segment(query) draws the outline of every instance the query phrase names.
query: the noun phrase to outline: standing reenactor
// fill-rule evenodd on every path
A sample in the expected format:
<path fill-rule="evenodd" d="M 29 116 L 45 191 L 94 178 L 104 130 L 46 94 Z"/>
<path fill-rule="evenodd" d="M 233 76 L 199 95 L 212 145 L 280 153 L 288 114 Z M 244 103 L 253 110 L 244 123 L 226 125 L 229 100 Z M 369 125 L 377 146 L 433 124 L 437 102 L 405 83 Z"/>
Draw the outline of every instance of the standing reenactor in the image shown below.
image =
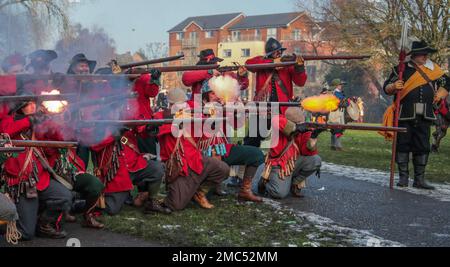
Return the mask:
<path fill-rule="evenodd" d="M 411 60 L 407 62 L 404 74 L 404 80 L 399 80 L 397 72 L 395 68 L 384 85 L 384 91 L 389 95 L 393 95 L 399 92 L 400 104 L 399 127 L 404 127 L 408 129 L 407 133 L 399 133 L 397 143 L 397 152 L 396 159 L 398 166 L 400 178 L 399 182 L 396 186 L 403 187 L 408 187 L 409 183 L 409 169 L 410 153 L 413 157 L 414 173 L 414 187 L 424 189 L 434 189 L 434 187 L 428 184 L 425 179 L 425 172 L 428 161 L 431 146 L 430 143 L 431 127 L 432 123 L 436 118 L 433 108 L 433 103 L 437 103 L 442 99 L 447 98 L 450 87 L 450 79 L 438 65 L 429 59 L 429 55 L 437 52 L 437 50 L 431 47 L 424 41 L 413 42 L 411 53 L 410 51 Z M 395 104 L 385 112 L 384 125 L 392 125 L 394 120 Z"/>
<path fill-rule="evenodd" d="M 345 95 L 343 87 L 347 84 L 339 79 L 335 79 L 331 82 L 330 86 L 333 90 L 333 95 L 337 97 L 341 101 L 338 110 L 329 114 L 329 123 L 346 124 L 345 117 L 345 110 L 349 105 L 348 99 Z M 344 134 L 344 130 L 336 130 L 332 129 L 331 132 L 331 149 L 337 151 L 342 151 L 343 149 L 342 145 L 341 140 Z"/>
<path fill-rule="evenodd" d="M 238 80 L 241 90 L 245 90 L 249 87 L 248 71 L 243 67 L 238 69 L 237 73 L 231 72 L 222 73 L 215 69 L 211 70 L 188 71 L 183 74 L 182 80 L 184 85 L 192 88 L 192 92 L 191 99 L 194 99 L 195 95 L 201 95 L 201 89 L 204 82 L 214 77 L 225 75 L 230 76 Z M 212 49 L 207 49 L 200 52 L 198 65 L 206 65 L 217 64 L 223 61 L 223 59 L 216 56 Z"/>
<path fill-rule="evenodd" d="M 307 80 L 307 75 L 305 69 L 303 57 L 294 55 L 297 65 L 273 70 L 262 70 L 256 72 L 256 94 L 254 100 L 260 102 L 288 102 L 294 99 L 293 85 L 304 86 Z M 247 60 L 246 64 L 250 65 L 255 64 L 280 63 L 282 60 L 283 52 L 286 50 L 279 41 L 271 37 L 267 42 L 265 48 L 266 56 L 260 56 Z M 263 138 L 259 137 L 246 138 L 245 144 L 253 146 L 260 147 Z M 286 108 L 281 108 L 281 113 L 285 112 Z"/>
<path fill-rule="evenodd" d="M 79 81 L 75 79 L 69 79 L 64 81 L 62 85 L 62 93 L 74 93 L 79 95 L 79 100 L 89 99 L 93 99 L 93 96 L 105 96 L 109 92 L 91 92 L 94 86 L 90 83 L 86 83 Z M 93 60 L 89 60 L 84 54 L 76 54 L 72 59 L 69 67 L 66 74 L 75 75 L 85 75 L 93 73 L 97 64 L 97 62 Z M 85 166 L 89 164 L 90 152 L 89 147 L 82 144 L 77 148 L 77 154 L 83 161 Z M 81 110 L 79 115 L 77 116 L 84 117 Z"/>

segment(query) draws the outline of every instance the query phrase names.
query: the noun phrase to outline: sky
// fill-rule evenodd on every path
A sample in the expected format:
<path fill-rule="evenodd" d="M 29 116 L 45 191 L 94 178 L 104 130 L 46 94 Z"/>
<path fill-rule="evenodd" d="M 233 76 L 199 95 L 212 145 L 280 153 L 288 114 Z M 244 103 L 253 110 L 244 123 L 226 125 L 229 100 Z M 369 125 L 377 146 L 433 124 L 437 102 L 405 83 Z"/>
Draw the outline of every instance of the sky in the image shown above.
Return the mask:
<path fill-rule="evenodd" d="M 242 12 L 247 15 L 255 15 L 275 13 L 293 12 L 298 10 L 295 4 L 297 0 L 180 0 L 72 0 L 74 3 L 70 15 L 72 22 L 79 23 L 88 28 L 95 26 L 102 27 L 115 40 L 117 49 L 119 53 L 124 53 L 128 51 L 136 51 L 140 48 L 144 48 L 146 43 L 157 42 L 168 42 L 168 35 L 167 31 L 188 17 L 195 16 Z"/>

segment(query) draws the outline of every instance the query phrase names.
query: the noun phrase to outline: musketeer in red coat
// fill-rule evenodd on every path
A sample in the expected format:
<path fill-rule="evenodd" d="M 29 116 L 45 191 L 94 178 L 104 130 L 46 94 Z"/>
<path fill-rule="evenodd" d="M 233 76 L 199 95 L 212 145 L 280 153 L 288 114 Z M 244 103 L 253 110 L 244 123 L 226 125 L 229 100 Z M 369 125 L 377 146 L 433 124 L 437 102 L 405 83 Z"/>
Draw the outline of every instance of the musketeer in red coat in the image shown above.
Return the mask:
<path fill-rule="evenodd" d="M 15 201 L 19 215 L 18 227 L 24 240 L 30 240 L 34 238 L 36 234 L 43 237 L 53 238 L 57 239 L 66 237 L 67 234 L 62 227 L 64 215 L 71 207 L 72 195 L 70 191 L 60 183 L 50 177 L 49 172 L 44 169 L 42 162 L 48 162 L 43 150 L 36 148 L 27 148 L 25 151 L 7 159 L 3 167 L 3 171 L 1 179 L 5 181 L 8 195 Z M 19 104 L 11 110 L 10 115 L 4 117 L 0 122 L 0 132 L 6 134 L 9 138 L 18 140 L 25 139 L 34 139 L 34 134 L 33 127 L 42 123 L 43 117 L 36 113 L 36 104 L 32 101 Z"/>
<path fill-rule="evenodd" d="M 158 139 L 161 145 L 160 159 L 166 163 L 166 171 L 167 195 L 164 204 L 173 211 L 183 210 L 192 199 L 199 204 L 202 208 L 211 209 L 215 207 L 207 200 L 206 195 L 210 188 L 215 187 L 228 177 L 230 170 L 226 163 L 214 158 L 202 156 L 202 152 L 197 148 L 197 144 L 192 135 L 192 129 L 181 129 L 182 133 L 178 135 L 174 135 L 177 131 L 175 124 L 168 124 L 159 127 Z M 186 93 L 181 89 L 173 89 L 168 92 L 169 109 L 162 112 L 154 113 L 154 119 L 173 119 L 176 113 L 188 108 Z"/>
<path fill-rule="evenodd" d="M 225 75 L 230 76 L 238 80 L 241 90 L 245 90 L 248 89 L 249 83 L 248 74 L 247 70 L 242 66 L 236 73 L 232 72 L 222 73 L 214 69 L 212 70 L 206 70 L 188 71 L 183 74 L 182 79 L 184 85 L 192 88 L 192 99 L 194 99 L 195 95 L 201 95 L 201 89 L 204 82 L 214 77 Z M 223 61 L 223 59 L 216 57 L 212 49 L 207 49 L 200 52 L 200 59 L 197 65 L 207 65 L 216 64 Z"/>
<path fill-rule="evenodd" d="M 255 87 L 256 91 L 254 101 L 261 102 L 290 102 L 295 98 L 293 88 L 294 84 L 301 87 L 304 86 L 307 80 L 307 75 L 305 69 L 303 57 L 294 55 L 296 59 L 297 63 L 296 65 L 272 70 L 260 70 L 256 72 L 256 83 Z M 280 42 L 273 38 L 270 38 L 267 42 L 265 48 L 266 55 L 249 59 L 246 63 L 248 65 L 260 64 L 277 63 L 281 62 L 282 55 L 285 50 Z M 258 137 L 249 137 L 244 140 L 245 144 L 248 145 L 260 147 L 263 139 L 258 133 Z M 286 108 L 281 108 L 282 115 L 286 110 Z"/>
<path fill-rule="evenodd" d="M 321 160 L 317 150 L 317 139 L 322 130 L 311 131 L 299 123 L 304 122 L 303 111 L 299 108 L 288 108 L 285 115 L 279 115 L 272 118 L 273 131 L 278 131 L 279 135 L 278 142 L 272 144 L 272 149 L 270 150 L 266 160 L 266 167 L 259 183 L 259 192 L 273 198 L 280 199 L 286 198 L 290 192 L 296 197 L 302 197 L 300 193 L 305 186 L 307 178 L 316 172 L 320 171 L 321 165 Z"/>

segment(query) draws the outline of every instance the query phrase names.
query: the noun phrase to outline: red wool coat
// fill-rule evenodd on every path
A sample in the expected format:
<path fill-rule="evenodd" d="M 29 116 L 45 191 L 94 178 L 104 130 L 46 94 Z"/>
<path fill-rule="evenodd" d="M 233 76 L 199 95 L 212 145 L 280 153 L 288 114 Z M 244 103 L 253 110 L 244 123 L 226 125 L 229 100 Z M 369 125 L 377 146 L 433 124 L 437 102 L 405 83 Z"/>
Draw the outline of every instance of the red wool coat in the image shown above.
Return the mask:
<path fill-rule="evenodd" d="M 195 145 L 190 142 L 186 139 L 182 137 L 181 141 L 184 150 L 184 154 L 182 155 L 183 167 L 180 176 L 186 177 L 189 173 L 189 168 L 193 171 L 198 174 L 202 173 L 204 168 L 202 160 L 202 155 Z M 160 145 L 161 149 L 160 153 L 161 159 L 164 162 L 168 161 L 174 150 L 177 140 L 177 138 L 173 136 L 172 131 L 172 124 L 164 125 L 159 127 L 159 131 L 158 138 Z M 163 112 L 159 112 L 154 114 L 154 119 L 164 119 Z"/>
<path fill-rule="evenodd" d="M 309 139 L 311 139 L 311 132 L 306 133 L 297 135 L 294 143 L 283 156 L 279 158 L 281 154 L 290 141 L 288 137 L 283 133 L 288 121 L 284 115 L 279 115 L 272 118 L 272 123 L 273 131 L 278 131 L 279 137 L 278 143 L 276 140 L 272 140 L 271 151 L 270 149 L 269 160 L 272 166 L 279 166 L 283 170 L 285 170 L 286 166 L 290 160 L 295 159 L 295 160 L 300 156 L 311 156 L 319 154 L 317 150 L 312 151 L 308 149 L 307 144 Z"/>
<path fill-rule="evenodd" d="M 304 86 L 307 80 L 307 76 L 306 72 L 300 70 L 295 66 L 290 66 L 292 67 L 287 67 L 280 70 L 276 70 L 280 78 L 287 90 L 288 94 L 287 96 L 277 83 L 276 86 L 278 97 L 280 102 L 287 102 L 292 99 L 294 95 L 293 90 L 293 83 L 299 86 Z M 264 85 L 272 72 L 273 71 L 256 71 L 256 95 L 263 89 Z M 250 59 L 245 64 L 251 65 L 258 64 L 262 64 L 273 63 L 273 59 L 266 59 L 261 56 Z M 269 90 L 271 87 L 271 83 L 269 83 Z"/>
<path fill-rule="evenodd" d="M 33 170 L 33 166 L 32 162 L 36 163 L 39 181 L 36 185 L 37 190 L 44 191 L 49 186 L 50 174 L 44 170 L 40 162 L 36 156 L 32 154 L 30 163 L 24 168 L 24 164 L 29 150 L 27 148 L 25 152 L 19 153 L 17 157 L 12 157 L 7 159 L 4 165 L 4 175 L 7 179 L 8 186 L 15 186 L 24 181 L 28 180 Z M 13 117 L 8 115 L 3 118 L 0 122 L 0 132 L 9 134 L 12 140 L 20 140 L 23 138 L 19 135 L 23 132 L 27 131 L 32 126 L 28 117 L 20 120 L 15 121 Z M 22 171 L 22 173 L 19 178 L 20 171 Z M 41 149 L 42 154 L 44 154 Z"/>
<path fill-rule="evenodd" d="M 190 71 L 184 72 L 183 76 L 182 77 L 182 81 L 184 85 L 192 88 L 192 98 L 193 100 L 195 94 L 201 94 L 201 89 L 204 81 L 210 79 L 214 76 L 210 74 L 209 74 L 208 70 L 199 70 L 197 71 Z M 238 80 L 239 83 L 241 87 L 241 90 L 247 90 L 249 85 L 249 81 L 248 77 L 242 77 L 233 72 L 228 72 L 223 75 L 225 75 L 230 76 Z"/>
<path fill-rule="evenodd" d="M 138 94 L 137 98 L 134 101 L 134 105 L 138 106 L 138 118 L 146 120 L 151 119 L 153 112 L 151 108 L 150 98 L 153 98 L 157 96 L 159 92 L 159 87 L 157 84 L 151 83 L 151 74 L 145 74 L 140 76 L 135 82 L 133 86 L 133 91 Z"/>
<path fill-rule="evenodd" d="M 35 136 L 37 140 L 48 141 L 63 141 L 76 140 L 75 135 L 72 128 L 66 125 L 62 125 L 53 121 L 46 121 L 36 127 L 35 128 Z M 73 164 L 76 168 L 78 173 L 86 173 L 86 167 L 84 161 L 78 156 L 76 152 L 76 148 L 70 148 L 67 154 L 67 158 L 69 162 Z M 61 153 L 59 149 L 51 148 L 44 148 L 43 150 L 51 167 L 55 167 L 57 160 L 61 157 Z"/>

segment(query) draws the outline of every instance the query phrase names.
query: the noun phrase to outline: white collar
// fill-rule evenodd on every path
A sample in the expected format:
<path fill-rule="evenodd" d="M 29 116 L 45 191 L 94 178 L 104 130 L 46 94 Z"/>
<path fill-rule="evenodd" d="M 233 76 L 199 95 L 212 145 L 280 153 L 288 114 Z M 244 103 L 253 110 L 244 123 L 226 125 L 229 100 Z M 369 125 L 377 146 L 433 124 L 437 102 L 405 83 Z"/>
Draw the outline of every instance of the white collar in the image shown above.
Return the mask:
<path fill-rule="evenodd" d="M 424 66 L 430 70 L 433 71 L 435 67 L 433 62 L 429 59 L 428 59 Z"/>
<path fill-rule="evenodd" d="M 432 71 L 435 69 L 435 66 L 433 62 L 432 62 L 429 58 L 423 66 Z M 413 67 L 413 65 L 411 63 L 410 61 L 409 66 Z"/>

